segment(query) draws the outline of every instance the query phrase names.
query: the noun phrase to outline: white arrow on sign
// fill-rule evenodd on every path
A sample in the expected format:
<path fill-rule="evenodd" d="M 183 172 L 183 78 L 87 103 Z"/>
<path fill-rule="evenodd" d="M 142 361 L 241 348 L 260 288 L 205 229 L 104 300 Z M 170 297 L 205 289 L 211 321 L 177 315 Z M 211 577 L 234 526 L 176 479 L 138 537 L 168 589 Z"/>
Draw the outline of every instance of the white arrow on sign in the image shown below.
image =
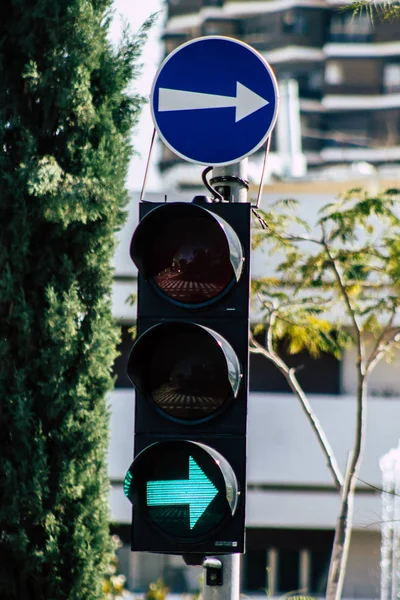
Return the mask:
<path fill-rule="evenodd" d="M 221 108 L 235 107 L 235 122 L 237 122 L 266 106 L 269 102 L 239 82 L 237 82 L 235 97 L 204 93 L 164 88 L 159 88 L 159 93 L 158 112 Z"/>

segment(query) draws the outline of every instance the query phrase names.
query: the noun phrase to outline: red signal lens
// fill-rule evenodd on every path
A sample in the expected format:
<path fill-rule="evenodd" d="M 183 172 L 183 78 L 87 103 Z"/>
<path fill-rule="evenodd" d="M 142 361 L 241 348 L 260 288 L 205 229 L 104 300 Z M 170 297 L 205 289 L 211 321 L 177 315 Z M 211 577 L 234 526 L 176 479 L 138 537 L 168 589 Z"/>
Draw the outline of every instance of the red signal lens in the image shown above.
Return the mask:
<path fill-rule="evenodd" d="M 142 335 L 133 347 L 128 364 L 128 374 L 135 386 L 141 391 L 145 393 L 166 416 L 185 421 L 199 421 L 212 416 L 232 400 L 237 394 L 242 377 L 240 365 L 234 350 L 222 336 L 207 328 L 192 324 L 175 322 L 155 326 Z"/>
<path fill-rule="evenodd" d="M 227 288 L 234 278 L 234 272 L 230 261 L 229 248 L 221 235 L 219 224 L 200 217 L 178 219 L 167 224 L 158 239 L 149 258 L 148 266 L 150 275 L 156 284 L 165 295 L 172 299 L 187 304 L 197 304 L 209 301 L 218 296 Z"/>
<path fill-rule="evenodd" d="M 194 307 L 212 302 L 228 291 L 239 278 L 242 270 L 243 256 L 240 242 L 234 230 L 221 218 L 202 207 L 186 203 L 173 203 L 159 206 L 149 213 L 140 223 L 132 239 L 131 248 L 132 258 L 145 279 L 152 281 L 160 293 L 172 301 L 188 307 Z"/>

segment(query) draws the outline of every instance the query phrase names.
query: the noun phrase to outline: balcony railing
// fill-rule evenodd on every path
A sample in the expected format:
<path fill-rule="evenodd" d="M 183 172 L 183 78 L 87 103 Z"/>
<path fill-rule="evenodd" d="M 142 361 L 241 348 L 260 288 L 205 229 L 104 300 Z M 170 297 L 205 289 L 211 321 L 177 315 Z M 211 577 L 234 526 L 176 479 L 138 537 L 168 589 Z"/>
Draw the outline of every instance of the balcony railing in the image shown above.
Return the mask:
<path fill-rule="evenodd" d="M 335 43 L 367 43 L 373 41 L 373 36 L 371 32 L 367 33 L 359 33 L 351 32 L 353 33 L 339 32 L 331 32 L 328 37 L 328 42 Z"/>

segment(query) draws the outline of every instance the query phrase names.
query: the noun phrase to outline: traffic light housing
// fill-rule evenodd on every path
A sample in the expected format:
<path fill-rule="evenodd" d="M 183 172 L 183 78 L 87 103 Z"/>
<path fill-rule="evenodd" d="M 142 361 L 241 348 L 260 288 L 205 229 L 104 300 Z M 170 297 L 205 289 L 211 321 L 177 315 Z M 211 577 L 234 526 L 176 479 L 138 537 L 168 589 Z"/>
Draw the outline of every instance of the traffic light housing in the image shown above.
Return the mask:
<path fill-rule="evenodd" d="M 132 550 L 182 554 L 243 552 L 246 480 L 246 429 L 248 386 L 249 276 L 251 206 L 245 203 L 208 202 L 203 196 L 192 202 L 140 203 L 140 223 L 132 237 L 130 254 L 138 269 L 138 300 L 137 337 L 128 361 L 128 375 L 136 389 L 134 460 L 125 478 L 124 491 L 133 504 Z"/>

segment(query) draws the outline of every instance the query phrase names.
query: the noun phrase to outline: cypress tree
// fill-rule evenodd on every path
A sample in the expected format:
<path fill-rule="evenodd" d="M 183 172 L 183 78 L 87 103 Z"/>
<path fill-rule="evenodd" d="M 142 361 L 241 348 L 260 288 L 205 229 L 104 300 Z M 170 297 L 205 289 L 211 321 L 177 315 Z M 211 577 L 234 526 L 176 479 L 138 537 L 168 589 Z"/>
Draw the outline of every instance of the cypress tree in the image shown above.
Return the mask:
<path fill-rule="evenodd" d="M 101 579 L 109 559 L 107 451 L 108 435 L 108 412 L 106 394 L 113 383 L 110 376 L 118 335 L 111 313 L 112 257 L 116 230 L 121 225 L 127 196 L 125 181 L 131 151 L 130 136 L 142 99 L 126 90 L 135 74 L 146 27 L 134 40 L 127 33 L 116 50 L 107 39 L 113 0 L 2 0 L 0 10 L 0 425 L 0 598 L 10 600 L 89 600 L 102 598 Z"/>

